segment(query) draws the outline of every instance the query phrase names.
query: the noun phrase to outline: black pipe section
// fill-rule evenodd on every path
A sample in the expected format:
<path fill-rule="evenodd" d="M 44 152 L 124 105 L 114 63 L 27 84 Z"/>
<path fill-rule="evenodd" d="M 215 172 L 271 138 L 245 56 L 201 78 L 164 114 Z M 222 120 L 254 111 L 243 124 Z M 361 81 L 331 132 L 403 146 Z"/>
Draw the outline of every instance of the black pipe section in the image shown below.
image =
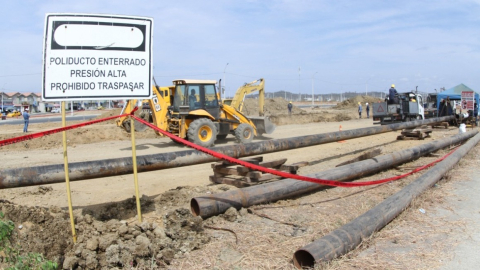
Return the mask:
<path fill-rule="evenodd" d="M 238 209 L 244 208 L 259 204 L 266 203 L 296 196 L 318 190 L 326 187 L 326 186 L 310 182 L 294 180 L 295 179 L 285 179 L 277 181 L 211 195 L 192 198 L 190 204 L 192 214 L 206 218 L 223 213 L 230 207 Z M 378 172 L 420 157 L 427 154 L 457 143 L 464 141 L 478 133 L 478 131 L 474 130 L 447 138 L 435 141 L 408 149 L 362 161 L 338 167 L 307 176 L 324 179 L 342 181 L 352 180 L 367 175 Z"/>
<path fill-rule="evenodd" d="M 454 116 L 445 117 L 414 121 L 401 123 L 328 133 L 281 139 L 271 140 L 245 144 L 240 144 L 211 148 L 215 151 L 235 158 L 287 150 L 361 137 L 429 124 L 452 120 Z M 41 166 L 0 170 L 0 189 L 57 183 L 64 182 L 64 164 Z M 69 163 L 69 175 L 70 181 L 75 181 L 133 173 L 132 157 L 118 158 L 83 162 Z M 218 159 L 197 150 L 184 150 L 184 151 L 138 156 L 137 163 L 138 172 L 152 171 L 217 161 Z"/>
<path fill-rule="evenodd" d="M 410 205 L 411 201 L 433 185 L 438 181 L 464 156 L 480 141 L 480 134 L 478 134 L 467 142 L 448 157 L 434 166 L 420 177 L 397 193 L 391 196 L 376 206 L 347 224 L 325 236 L 296 251 L 293 258 L 294 264 L 297 268 L 308 267 L 313 267 L 316 262 L 327 261 L 343 255 L 354 249 L 361 243 L 362 239 L 368 238 L 375 232 L 380 230 L 390 222 Z"/>

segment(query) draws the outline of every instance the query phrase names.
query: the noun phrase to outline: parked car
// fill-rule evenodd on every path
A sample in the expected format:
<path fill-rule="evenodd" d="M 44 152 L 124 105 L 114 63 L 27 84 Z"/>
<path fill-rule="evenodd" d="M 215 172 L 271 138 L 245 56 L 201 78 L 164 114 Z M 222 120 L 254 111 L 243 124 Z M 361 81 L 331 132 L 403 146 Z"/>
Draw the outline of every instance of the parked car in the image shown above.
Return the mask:
<path fill-rule="evenodd" d="M 61 109 L 59 108 L 53 108 L 51 111 L 51 113 L 60 113 L 61 111 Z"/>
<path fill-rule="evenodd" d="M 14 111 L 9 113 L 8 112 L 7 117 L 16 117 L 21 116 L 21 112 L 17 111 Z"/>
<path fill-rule="evenodd" d="M 79 111 L 84 111 L 86 109 L 82 107 L 80 107 L 76 110 Z"/>

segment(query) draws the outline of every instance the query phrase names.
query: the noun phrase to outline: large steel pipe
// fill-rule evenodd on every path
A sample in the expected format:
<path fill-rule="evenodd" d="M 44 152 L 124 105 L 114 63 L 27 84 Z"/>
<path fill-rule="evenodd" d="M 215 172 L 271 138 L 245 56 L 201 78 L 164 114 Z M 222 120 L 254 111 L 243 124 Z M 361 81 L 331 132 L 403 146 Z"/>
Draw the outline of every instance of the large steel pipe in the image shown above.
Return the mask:
<path fill-rule="evenodd" d="M 409 206 L 412 200 L 439 181 L 443 176 L 447 172 L 480 141 L 480 134 L 478 134 L 458 149 L 451 155 L 436 165 L 416 180 L 395 194 L 391 196 L 376 206 L 347 224 L 325 236 L 298 250 L 294 254 L 294 263 L 296 267 L 313 267 L 316 262 L 326 261 L 345 254 L 354 249 L 361 243 L 362 239 L 369 238 L 371 234 L 381 229 L 391 221 Z"/>
<path fill-rule="evenodd" d="M 282 180 L 244 188 L 207 196 L 203 196 L 192 198 L 190 205 L 192 214 L 205 218 L 223 213 L 230 207 L 240 208 L 270 202 L 295 196 L 317 190 L 326 186 L 309 182 L 290 179 Z M 309 175 L 308 176 L 317 178 L 342 181 L 351 180 L 366 175 L 378 172 L 420 157 L 427 154 L 448 146 L 459 143 L 475 135 L 479 132 L 475 130 L 464 133 L 404 150 L 362 161 L 342 166 L 321 172 Z"/>
<path fill-rule="evenodd" d="M 218 147 L 214 147 L 213 150 L 232 157 L 242 157 L 287 150 L 361 137 L 428 124 L 452 120 L 453 116 L 445 117 L 379 126 L 328 133 L 289 138 L 264 141 L 246 144 L 240 144 Z M 47 184 L 59 183 L 64 181 L 64 167 L 62 163 L 57 165 L 51 165 L 0 170 L 0 189 Z M 84 162 L 69 163 L 69 175 L 70 181 L 74 181 L 132 173 L 133 169 L 131 157 L 99 160 Z M 138 156 L 137 163 L 138 172 L 151 171 L 216 161 L 216 158 L 196 150 L 184 150 L 184 151 Z"/>

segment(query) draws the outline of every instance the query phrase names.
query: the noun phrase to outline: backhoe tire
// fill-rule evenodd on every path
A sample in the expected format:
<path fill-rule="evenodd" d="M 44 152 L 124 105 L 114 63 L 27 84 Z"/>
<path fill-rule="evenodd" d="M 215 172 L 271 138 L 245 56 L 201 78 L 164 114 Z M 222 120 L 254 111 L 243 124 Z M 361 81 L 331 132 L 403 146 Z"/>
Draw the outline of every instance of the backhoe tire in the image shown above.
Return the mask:
<path fill-rule="evenodd" d="M 215 126 L 211 120 L 206 118 L 202 118 L 194 120 L 189 126 L 187 132 L 188 140 L 194 143 L 203 147 L 209 147 L 213 146 L 217 136 L 217 131 Z"/>
<path fill-rule="evenodd" d="M 237 142 L 240 143 L 249 143 L 253 141 L 254 134 L 254 130 L 253 127 L 248 124 L 244 123 L 241 123 L 235 130 L 235 137 Z"/>

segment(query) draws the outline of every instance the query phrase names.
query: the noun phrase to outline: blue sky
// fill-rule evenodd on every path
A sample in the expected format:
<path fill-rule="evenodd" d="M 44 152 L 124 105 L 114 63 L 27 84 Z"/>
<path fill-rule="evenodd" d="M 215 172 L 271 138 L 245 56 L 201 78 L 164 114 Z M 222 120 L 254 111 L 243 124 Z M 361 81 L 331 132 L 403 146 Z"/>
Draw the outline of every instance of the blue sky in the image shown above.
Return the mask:
<path fill-rule="evenodd" d="M 479 65 L 480 61 L 480 0 L 439 1 L 315 1 L 295 0 L 275 1 L 271 0 L 177 1 L 104 1 L 94 0 L 72 1 L 2 1 L 0 33 L 0 91 L 11 92 L 42 92 L 42 44 L 46 13 L 93 13 L 144 16 L 154 18 L 154 75 L 158 85 L 170 85 L 173 79 L 225 79 L 227 93 L 231 94 L 244 83 L 263 77 L 266 81 L 266 92 L 285 90 L 296 93 L 311 94 L 313 85 L 316 94 L 345 92 L 386 91 L 393 82 L 399 91 L 410 91 L 417 86 L 420 91 L 431 92 L 442 87 L 450 88 L 462 82 L 474 90 L 480 91 Z"/>

